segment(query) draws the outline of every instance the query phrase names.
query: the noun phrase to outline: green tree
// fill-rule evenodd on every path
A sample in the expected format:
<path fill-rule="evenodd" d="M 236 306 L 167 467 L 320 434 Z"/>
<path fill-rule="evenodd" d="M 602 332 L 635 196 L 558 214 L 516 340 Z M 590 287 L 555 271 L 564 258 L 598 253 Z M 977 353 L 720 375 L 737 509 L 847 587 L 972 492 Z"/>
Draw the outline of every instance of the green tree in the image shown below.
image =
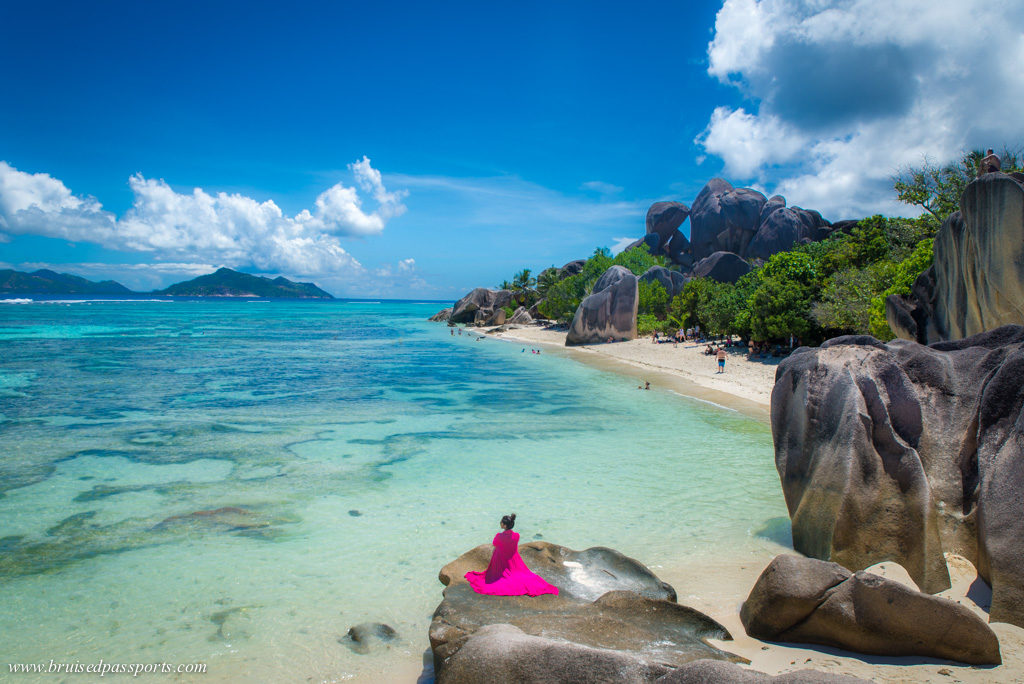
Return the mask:
<path fill-rule="evenodd" d="M 612 263 L 615 265 L 620 265 L 627 268 L 636 275 L 641 275 L 653 266 L 665 266 L 669 263 L 667 257 L 651 255 L 648 244 L 644 243 L 636 247 L 624 251 L 615 256 Z"/>
<path fill-rule="evenodd" d="M 895 266 L 889 282 L 889 286 L 872 299 L 869 312 L 869 332 L 880 340 L 885 341 L 891 340 L 894 336 L 885 316 L 885 301 L 888 296 L 896 294 L 909 294 L 914 282 L 920 274 L 932 265 L 934 257 L 933 248 L 934 240 L 929 238 L 921 241 L 910 256 Z"/>
<path fill-rule="evenodd" d="M 664 286 L 658 282 L 638 281 L 638 315 L 650 314 L 660 321 L 664 321 L 668 314 L 669 297 Z"/>
<path fill-rule="evenodd" d="M 559 282 L 558 271 L 556 267 L 552 266 L 540 272 L 537 278 L 537 289 L 541 296 L 545 296 L 550 287 Z"/>
<path fill-rule="evenodd" d="M 980 162 L 985 155 L 981 150 L 972 150 L 962 154 L 959 160 L 942 165 L 938 165 L 926 159 L 919 167 L 905 167 L 892 179 L 899 201 L 922 208 L 940 222 L 959 209 L 960 198 L 968 183 L 977 177 Z M 1003 172 L 1020 171 L 1021 160 L 1019 152 L 1004 148 L 1000 155 Z"/>
<path fill-rule="evenodd" d="M 532 273 L 530 269 L 524 269 L 514 276 L 512 283 L 513 288 L 520 291 L 532 288 L 536 285 L 536 279 L 532 277 Z"/>
<path fill-rule="evenodd" d="M 811 305 L 817 297 L 819 284 L 817 265 L 809 253 L 799 250 L 774 254 L 760 270 L 759 283 L 747 300 L 750 336 L 759 341 L 787 338 L 791 335 L 801 338 L 817 338 L 821 333 L 810 314 Z"/>

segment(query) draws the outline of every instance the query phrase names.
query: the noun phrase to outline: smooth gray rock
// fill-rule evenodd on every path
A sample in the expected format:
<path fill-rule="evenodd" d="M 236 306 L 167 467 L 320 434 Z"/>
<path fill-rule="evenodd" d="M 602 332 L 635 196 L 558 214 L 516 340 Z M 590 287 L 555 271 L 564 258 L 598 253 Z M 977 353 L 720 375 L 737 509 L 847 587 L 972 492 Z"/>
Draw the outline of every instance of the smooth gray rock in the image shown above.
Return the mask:
<path fill-rule="evenodd" d="M 686 276 L 679 272 L 660 266 L 653 266 L 638 278 L 640 281 L 649 282 L 656 282 L 662 285 L 665 289 L 670 300 L 676 296 L 683 288 L 687 280 Z"/>
<path fill-rule="evenodd" d="M 651 205 L 646 216 L 646 232 L 648 236 L 657 235 L 656 246 L 648 243 L 653 254 L 663 254 L 668 255 L 670 251 L 670 244 L 674 243 L 675 250 L 677 253 L 683 250 L 688 244 L 679 229 L 686 219 L 689 213 L 689 207 L 680 202 L 660 201 Z M 677 237 L 681 238 L 681 241 L 677 241 Z"/>
<path fill-rule="evenodd" d="M 871 684 L 870 681 L 851 676 L 804 669 L 772 676 L 759 671 L 748 669 L 734 663 L 718 660 L 703 659 L 685 664 L 655 680 L 659 684 Z"/>
<path fill-rule="evenodd" d="M 638 304 L 638 279 L 629 270 L 619 266 L 612 266 L 599 278 L 594 288 L 593 293 L 583 299 L 575 314 L 567 335 L 566 346 L 606 342 L 609 338 L 615 341 L 635 339 Z"/>
<path fill-rule="evenodd" d="M 753 258 L 768 259 L 774 254 L 791 249 L 799 241 L 810 236 L 810 230 L 802 215 L 793 209 L 784 207 L 777 209 L 765 218 L 749 245 L 747 256 Z"/>
<path fill-rule="evenodd" d="M 716 178 L 707 183 L 693 203 L 690 212 L 691 232 L 690 247 L 694 259 L 701 259 L 717 251 L 729 251 L 745 256 L 748 245 L 758 229 L 761 211 L 767 200 L 761 192 L 747 188 L 735 188 L 724 179 Z"/>
<path fill-rule="evenodd" d="M 650 682 L 678 666 L 694 660 L 710 658 L 738 661 L 743 659 L 709 645 L 706 639 L 731 639 L 727 630 L 715 621 L 693 609 L 675 603 L 675 592 L 643 565 L 611 549 L 596 548 L 578 552 L 546 542 L 533 542 L 519 546 L 521 554 L 529 568 L 559 588 L 559 595 L 525 596 L 491 596 L 476 594 L 463 578 L 466 571 L 486 569 L 491 551 L 490 545 L 479 546 L 445 567 L 438 576 L 447 587 L 429 628 L 438 684 L 490 681 L 539 681 L 562 682 L 619 681 Z"/>
<path fill-rule="evenodd" d="M 736 254 L 731 252 L 721 252 L 716 252 L 694 264 L 692 272 L 692 276 L 709 278 L 718 282 L 734 283 L 752 270 L 750 265 Z"/>
<path fill-rule="evenodd" d="M 453 307 L 449 307 L 444 309 L 443 309 L 429 318 L 428 320 L 434 322 L 448 322 L 450 318 L 453 311 Z"/>
<path fill-rule="evenodd" d="M 768 217 L 776 210 L 787 206 L 787 201 L 782 195 L 774 195 L 766 201 L 762 208 L 759 218 L 758 224 L 759 226 L 765 222 Z"/>
<path fill-rule="evenodd" d="M 509 321 L 511 323 L 521 325 L 533 323 L 533 318 L 526 307 L 520 306 L 515 311 Z"/>
<path fill-rule="evenodd" d="M 891 580 L 863 571 L 852 574 L 834 563 L 788 555 L 776 557 L 762 573 L 741 610 L 741 619 L 748 634 L 759 639 L 788 642 L 817 643 L 875 655 L 936 657 L 977 665 L 1001 664 L 998 639 L 989 626 L 969 609 L 955 602 L 923 593 Z"/>
<path fill-rule="evenodd" d="M 385 623 L 367 622 L 351 627 L 344 636 L 338 638 L 338 642 L 359 654 L 368 654 L 376 646 L 381 645 L 385 646 L 396 639 L 398 635 L 395 629 Z"/>
<path fill-rule="evenodd" d="M 613 285 L 634 275 L 625 266 L 615 265 L 610 267 L 598 278 L 593 287 L 592 294 L 598 293 L 607 289 Z"/>
<path fill-rule="evenodd" d="M 500 309 L 504 306 L 510 304 L 513 298 L 513 293 L 508 290 L 492 290 L 484 288 L 476 288 L 461 299 L 454 305 L 449 321 L 455 323 L 471 323 L 489 320 L 495 309 Z M 478 312 L 483 312 L 479 316 Z"/>
<path fill-rule="evenodd" d="M 485 316 L 483 323 L 486 326 L 500 326 L 506 324 L 507 314 L 504 308 L 495 308 L 490 314 Z"/>
<path fill-rule="evenodd" d="M 1004 325 L 1024 323 L 1024 184 L 1013 176 L 997 172 L 986 174 L 968 184 L 961 198 L 960 211 L 953 214 L 944 222 L 935 239 L 932 272 L 918 279 L 910 296 L 890 296 L 886 303 L 888 321 L 896 336 L 925 343 L 960 339 Z"/>
<path fill-rule="evenodd" d="M 792 523 L 794 549 L 810 557 L 832 560 L 857 571 L 884 560 L 900 562 L 921 589 L 933 594 L 950 586 L 943 552 L 955 552 L 969 559 L 992 588 L 991 619 L 1024 626 L 1024 518 L 1021 514 L 1024 478 L 1024 326 L 1007 326 L 969 338 L 926 346 L 900 339 L 886 344 L 866 335 L 835 338 L 814 349 L 800 348 L 779 364 L 771 404 L 771 419 L 777 466 Z"/>
<path fill-rule="evenodd" d="M 585 260 L 575 260 L 567 263 L 559 269 L 559 280 L 563 279 L 581 272 L 585 263 Z"/>

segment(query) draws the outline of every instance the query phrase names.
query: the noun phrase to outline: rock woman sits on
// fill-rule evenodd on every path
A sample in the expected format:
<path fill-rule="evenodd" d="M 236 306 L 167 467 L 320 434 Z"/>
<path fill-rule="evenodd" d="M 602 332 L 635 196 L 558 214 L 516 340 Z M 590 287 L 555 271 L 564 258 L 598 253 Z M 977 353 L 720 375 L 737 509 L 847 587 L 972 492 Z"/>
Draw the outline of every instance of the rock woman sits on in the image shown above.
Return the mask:
<path fill-rule="evenodd" d="M 485 572 L 466 572 L 465 577 L 475 592 L 482 594 L 507 596 L 522 595 L 558 594 L 558 589 L 528 569 L 518 552 L 519 534 L 513 531 L 516 515 L 513 513 L 502 517 L 500 524 L 502 531 L 495 535 L 492 543 L 495 547 L 488 567 Z"/>

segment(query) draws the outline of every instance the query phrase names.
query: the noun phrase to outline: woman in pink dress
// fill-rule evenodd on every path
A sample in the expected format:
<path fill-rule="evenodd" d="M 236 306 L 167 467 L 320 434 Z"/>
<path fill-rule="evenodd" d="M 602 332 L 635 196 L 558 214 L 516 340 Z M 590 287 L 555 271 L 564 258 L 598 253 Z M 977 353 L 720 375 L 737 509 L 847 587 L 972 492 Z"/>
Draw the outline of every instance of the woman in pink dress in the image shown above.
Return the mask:
<path fill-rule="evenodd" d="M 494 550 L 486 572 L 466 572 L 465 578 L 476 592 L 481 594 L 511 596 L 516 595 L 525 595 L 558 594 L 558 589 L 528 569 L 518 552 L 519 534 L 513 531 L 516 516 L 514 513 L 502 517 L 500 524 L 502 531 L 495 535 L 493 540 Z"/>

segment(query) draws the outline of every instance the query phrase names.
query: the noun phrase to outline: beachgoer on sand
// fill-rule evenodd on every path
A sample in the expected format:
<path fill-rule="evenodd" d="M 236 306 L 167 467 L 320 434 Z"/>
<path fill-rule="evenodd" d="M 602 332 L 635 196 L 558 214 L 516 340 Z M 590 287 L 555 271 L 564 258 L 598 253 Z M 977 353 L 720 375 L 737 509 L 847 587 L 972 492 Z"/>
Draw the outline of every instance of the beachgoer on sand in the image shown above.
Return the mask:
<path fill-rule="evenodd" d="M 720 347 L 717 352 L 718 373 L 724 373 L 725 368 L 726 354 L 725 349 Z"/>
<path fill-rule="evenodd" d="M 516 515 L 512 514 L 501 517 L 500 526 L 502 531 L 496 534 L 492 542 L 494 549 L 487 570 L 483 572 L 467 572 L 464 576 L 474 591 L 480 594 L 508 596 L 523 595 L 537 596 L 543 594 L 558 594 L 559 589 L 529 570 L 518 552 L 519 534 L 513 531 Z"/>

